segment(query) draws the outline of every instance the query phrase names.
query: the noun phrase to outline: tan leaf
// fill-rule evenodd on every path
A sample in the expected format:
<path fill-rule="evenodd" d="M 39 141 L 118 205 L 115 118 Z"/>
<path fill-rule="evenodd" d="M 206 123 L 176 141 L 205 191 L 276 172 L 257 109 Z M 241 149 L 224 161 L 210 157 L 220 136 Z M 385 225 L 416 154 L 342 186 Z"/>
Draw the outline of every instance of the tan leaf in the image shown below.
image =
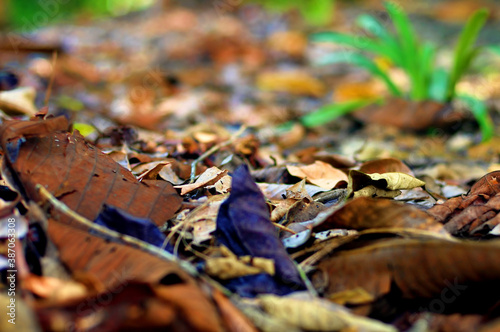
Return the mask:
<path fill-rule="evenodd" d="M 231 252 L 226 246 L 221 246 L 221 252 L 226 257 L 215 257 L 206 259 L 205 272 L 211 276 L 221 279 L 230 279 L 255 274 L 266 273 L 271 275 L 275 275 L 275 265 L 274 260 L 260 257 L 256 257 L 246 256 L 238 257 Z"/>
<path fill-rule="evenodd" d="M 183 185 L 176 186 L 173 188 L 181 188 L 181 195 L 184 195 L 194 190 L 207 186 L 214 184 L 221 179 L 227 174 L 228 170 L 221 170 L 214 166 L 208 169 L 202 174 L 199 177 L 194 183 Z"/>
<path fill-rule="evenodd" d="M 396 328 L 372 319 L 351 314 L 344 308 L 319 298 L 300 299 L 289 297 L 280 297 L 273 295 L 264 295 L 259 297 L 259 301 L 264 310 L 273 316 L 302 329 L 316 331 L 338 331 L 347 328 L 356 328 L 357 330 L 378 331 L 396 331 Z"/>
<path fill-rule="evenodd" d="M 286 167 L 289 173 L 294 176 L 304 179 L 311 183 L 323 188 L 328 189 L 332 189 L 341 181 L 348 181 L 347 175 L 341 171 L 335 168 L 329 164 L 319 161 L 315 161 L 315 163 L 310 165 L 304 166 L 288 166 Z"/>
<path fill-rule="evenodd" d="M 31 116 L 35 115 L 38 111 L 34 104 L 36 93 L 35 89 L 31 87 L 21 87 L 13 90 L 5 91 L 0 92 L 0 108 L 8 113 L 20 114 L 19 113 Z"/>
<path fill-rule="evenodd" d="M 426 183 L 412 176 L 404 173 L 396 172 L 366 174 L 362 172 L 354 170 L 349 171 L 348 196 L 365 188 L 371 186 L 375 188 L 371 189 L 368 189 L 356 195 L 356 197 L 370 196 L 389 197 L 395 197 L 396 192 L 385 193 L 382 191 L 394 191 L 402 189 L 411 189 L 423 186 Z"/>

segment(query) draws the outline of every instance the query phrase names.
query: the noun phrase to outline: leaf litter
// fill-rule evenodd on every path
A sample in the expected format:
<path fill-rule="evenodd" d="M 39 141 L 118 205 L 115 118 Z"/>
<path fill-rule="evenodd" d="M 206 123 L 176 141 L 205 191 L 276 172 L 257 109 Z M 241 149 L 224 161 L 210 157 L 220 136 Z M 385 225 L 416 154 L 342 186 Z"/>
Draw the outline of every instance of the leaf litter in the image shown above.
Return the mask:
<path fill-rule="evenodd" d="M 309 43 L 300 17 L 266 12 L 256 4 L 226 4 L 224 16 L 211 7 L 192 8 L 165 2 L 166 9 L 151 10 L 89 26 L 60 24 L 35 31 L 33 44 L 21 44 L 17 54 L 1 43 L 0 58 L 14 68 L 1 67 L 0 88 L 2 171 L 0 198 L 0 264 L 5 292 L 0 295 L 0 303 L 10 303 L 8 271 L 16 267 L 16 324 L 30 331 L 115 331 L 148 330 L 197 331 L 455 331 L 464 330 L 493 331 L 499 327 L 499 291 L 500 180 L 497 141 L 481 142 L 477 126 L 457 104 L 389 97 L 388 91 L 359 70 L 335 65 L 321 72 L 308 65 L 323 46 Z M 332 108 L 317 117 L 303 117 L 324 105 L 325 100 L 341 102 L 385 96 L 385 103 L 365 105 L 350 115 L 340 112 L 332 123 L 310 124 L 331 115 Z M 438 22 L 459 14 L 432 10 L 444 6 L 441 2 L 418 9 L 419 14 Z M 15 260 L 10 244 L 11 219 L 16 220 Z M 498 94 L 482 91 L 491 105 L 498 105 Z M 338 19 L 328 28 L 346 30 L 346 23 Z M 337 16 L 348 15 L 349 4 L 341 4 Z M 498 126 L 498 108 L 492 107 L 492 118 Z M 65 47 L 64 35 L 72 37 L 72 47 Z M 477 77 L 470 76 L 462 86 L 473 85 Z M 375 59 L 379 66 L 392 66 L 383 59 Z M 391 69 L 391 79 L 397 82 L 399 73 Z M 363 1 L 364 9 L 378 5 Z M 13 329 L 2 321 L 0 330 Z"/>

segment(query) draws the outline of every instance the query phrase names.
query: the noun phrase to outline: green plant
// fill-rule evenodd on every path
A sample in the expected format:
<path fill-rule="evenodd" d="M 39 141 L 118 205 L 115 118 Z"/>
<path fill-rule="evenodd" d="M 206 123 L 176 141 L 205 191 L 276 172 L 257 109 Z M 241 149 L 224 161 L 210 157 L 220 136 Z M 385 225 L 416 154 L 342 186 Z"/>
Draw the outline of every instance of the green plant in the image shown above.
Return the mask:
<path fill-rule="evenodd" d="M 309 0 L 305 1 L 301 0 L 253 0 L 251 1 L 259 3 L 267 9 L 273 11 L 282 12 L 297 8 L 307 23 L 313 25 L 323 25 L 327 24 L 332 20 L 335 0 Z"/>
<path fill-rule="evenodd" d="M 406 96 L 415 101 L 427 100 L 431 99 L 442 102 L 449 102 L 457 97 L 456 86 L 475 58 L 482 49 L 474 46 L 479 32 L 485 23 L 489 12 L 484 9 L 478 10 L 472 14 L 462 31 L 455 47 L 453 64 L 449 70 L 437 67 L 435 63 L 436 49 L 430 42 L 420 42 L 406 13 L 396 4 L 392 2 L 385 2 L 385 7 L 394 26 L 394 32 L 389 30 L 379 21 L 371 15 L 361 15 L 356 22 L 369 36 L 350 35 L 334 32 L 324 32 L 313 35 L 312 40 L 318 42 L 331 42 L 351 47 L 355 50 L 330 54 L 319 60 L 318 64 L 337 63 L 342 62 L 354 64 L 367 70 L 374 76 L 382 80 L 393 96 Z M 405 93 L 392 81 L 388 73 L 363 52 L 372 54 L 390 60 L 394 66 L 401 68 L 408 77 L 410 84 L 409 90 Z M 493 130 L 488 112 L 471 110 L 479 123 L 483 136 L 483 140 L 489 139 Z M 477 107 L 483 101 L 477 100 L 473 103 L 467 102 L 469 106 Z M 469 95 L 466 99 L 470 101 Z"/>

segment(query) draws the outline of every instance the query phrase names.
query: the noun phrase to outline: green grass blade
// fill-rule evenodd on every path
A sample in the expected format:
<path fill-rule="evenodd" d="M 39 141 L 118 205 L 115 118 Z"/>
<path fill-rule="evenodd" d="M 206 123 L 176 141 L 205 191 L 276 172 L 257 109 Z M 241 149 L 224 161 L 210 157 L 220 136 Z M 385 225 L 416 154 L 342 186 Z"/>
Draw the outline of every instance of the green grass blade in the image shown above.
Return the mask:
<path fill-rule="evenodd" d="M 374 100 L 353 100 L 348 102 L 327 105 L 300 118 L 300 122 L 306 127 L 310 128 L 319 126 L 336 119 L 357 109 L 361 108 L 370 104 L 374 102 Z"/>
<path fill-rule="evenodd" d="M 363 14 L 357 18 L 357 23 L 360 27 L 369 32 L 374 36 L 378 38 L 382 47 L 386 49 L 387 54 L 390 54 L 389 58 L 396 66 L 403 67 L 403 55 L 397 41 L 377 19 L 372 16 L 367 14 Z"/>
<path fill-rule="evenodd" d="M 428 90 L 428 86 L 430 85 L 433 74 L 435 70 L 434 66 L 434 62 L 436 53 L 436 50 L 434 46 L 426 42 L 422 47 L 420 56 L 418 58 L 420 62 L 419 65 L 419 78 L 418 82 L 422 85 L 417 88 L 426 92 L 421 94 L 424 100 L 429 98 Z"/>
<path fill-rule="evenodd" d="M 385 72 L 381 69 L 370 59 L 363 55 L 358 53 L 346 52 L 342 52 L 340 53 L 332 53 L 327 55 L 320 60 L 319 64 L 343 63 L 343 62 L 352 64 L 363 68 L 369 71 L 372 75 L 377 77 L 381 79 L 386 85 L 392 94 L 396 96 L 401 96 L 403 95 L 401 91 Z"/>
<path fill-rule="evenodd" d="M 457 98 L 465 103 L 469 108 L 478 123 L 482 136 L 482 142 L 488 141 L 495 135 L 495 130 L 493 122 L 488 112 L 486 104 L 481 100 L 469 95 L 458 95 Z"/>
<path fill-rule="evenodd" d="M 495 54 L 500 56 L 500 45 L 490 45 L 487 49 Z"/>
<path fill-rule="evenodd" d="M 335 32 L 321 32 L 312 35 L 311 40 L 314 42 L 329 42 L 333 43 L 340 44 L 352 47 L 362 51 L 366 51 L 389 58 L 391 58 L 391 56 L 387 49 L 385 48 L 378 42 L 369 38 L 362 37 L 349 35 Z"/>
<path fill-rule="evenodd" d="M 454 97 L 455 91 L 455 86 L 469 66 L 473 58 L 470 54 L 475 51 L 473 47 L 476 41 L 479 32 L 485 23 L 488 16 L 488 10 L 484 9 L 479 9 L 470 17 L 461 33 L 454 52 L 454 60 L 447 91 L 447 97 L 449 101 Z"/>
<path fill-rule="evenodd" d="M 441 102 L 445 102 L 446 100 L 447 89 L 449 77 L 449 73 L 443 68 L 435 69 L 432 74 L 431 81 L 430 80 L 428 95 L 430 99 Z"/>
<path fill-rule="evenodd" d="M 421 80 L 418 57 L 420 53 L 416 37 L 408 17 L 397 3 L 387 1 L 385 5 L 387 11 L 392 20 L 396 30 L 400 47 L 402 48 L 403 56 L 403 68 L 407 73 L 411 81 L 411 97 L 415 100 L 421 100 L 425 98 L 426 93 L 426 89 L 424 84 Z"/>

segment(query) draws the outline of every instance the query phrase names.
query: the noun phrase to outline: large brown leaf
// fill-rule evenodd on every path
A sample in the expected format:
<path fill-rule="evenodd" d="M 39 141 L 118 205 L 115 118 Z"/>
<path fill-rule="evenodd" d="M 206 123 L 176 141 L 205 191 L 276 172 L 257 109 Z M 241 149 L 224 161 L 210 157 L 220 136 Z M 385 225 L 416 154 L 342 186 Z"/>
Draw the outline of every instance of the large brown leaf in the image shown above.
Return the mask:
<path fill-rule="evenodd" d="M 426 213 L 411 205 L 385 199 L 376 199 L 365 197 L 359 197 L 349 202 L 339 209 L 334 211 L 328 216 L 326 216 L 324 221 L 314 228 L 315 231 L 323 231 L 335 228 L 346 228 L 358 230 L 377 228 L 386 228 L 393 227 L 422 229 L 440 231 L 443 227 L 427 215 Z"/>
<path fill-rule="evenodd" d="M 354 112 L 354 116 L 361 121 L 368 123 L 373 123 L 393 126 L 404 129 L 418 130 L 424 130 L 432 126 L 439 127 L 444 127 L 449 126 L 461 120 L 461 115 L 447 106 L 435 101 L 423 101 L 417 102 L 399 98 L 392 98 L 383 105 L 374 104 Z"/>
<path fill-rule="evenodd" d="M 380 241 L 376 244 L 353 250 L 341 251 L 319 263 L 317 272 L 313 277 L 314 285 L 323 290 L 327 296 L 340 291 L 351 290 L 360 287 L 376 298 L 392 293 L 395 300 L 428 299 L 435 298 L 450 306 L 456 300 L 473 299 L 474 307 L 486 302 L 491 304 L 498 300 L 498 281 L 500 277 L 500 242 L 477 243 L 440 240 L 417 240 L 397 239 Z M 476 309 L 470 306 L 471 311 Z"/>
<path fill-rule="evenodd" d="M 37 202 L 41 200 L 35 188 L 37 184 L 41 184 L 70 208 L 90 220 L 95 220 L 104 204 L 119 208 L 137 217 L 150 219 L 159 226 L 169 219 L 180 208 L 181 199 L 171 185 L 165 181 L 137 181 L 133 175 L 95 147 L 91 145 L 77 132 L 71 134 L 65 130 L 69 125 L 63 117 L 40 121 L 9 121 L 0 128 L 0 140 L 11 172 L 28 197 Z"/>

